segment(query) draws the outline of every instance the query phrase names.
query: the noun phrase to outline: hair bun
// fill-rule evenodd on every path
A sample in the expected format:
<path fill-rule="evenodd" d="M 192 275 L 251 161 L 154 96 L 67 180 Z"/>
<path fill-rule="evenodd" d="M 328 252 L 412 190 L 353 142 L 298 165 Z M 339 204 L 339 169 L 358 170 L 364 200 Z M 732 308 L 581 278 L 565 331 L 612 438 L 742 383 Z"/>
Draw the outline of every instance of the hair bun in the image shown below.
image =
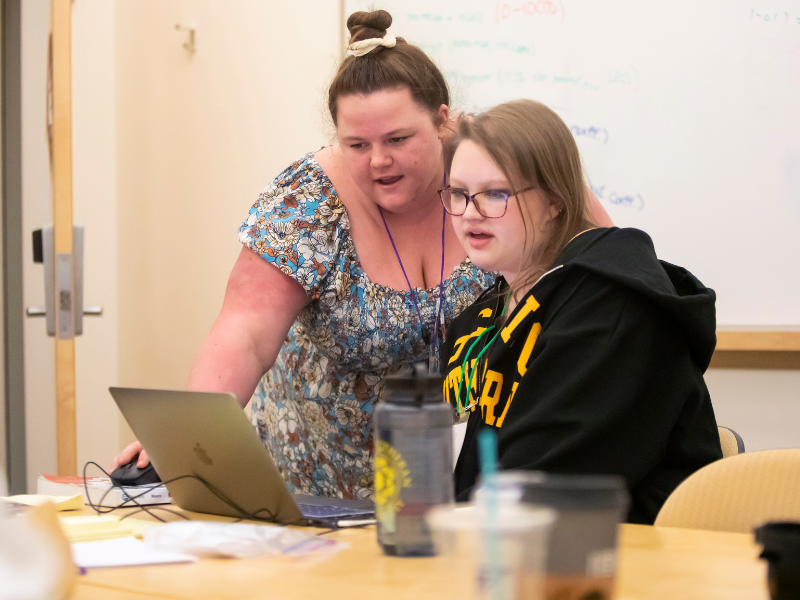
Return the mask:
<path fill-rule="evenodd" d="M 391 26 L 392 20 L 391 14 L 384 10 L 378 10 L 369 12 L 359 11 L 350 15 L 347 21 L 347 27 L 351 35 L 349 44 L 359 41 L 375 38 L 381 38 L 385 36 L 389 27 Z"/>

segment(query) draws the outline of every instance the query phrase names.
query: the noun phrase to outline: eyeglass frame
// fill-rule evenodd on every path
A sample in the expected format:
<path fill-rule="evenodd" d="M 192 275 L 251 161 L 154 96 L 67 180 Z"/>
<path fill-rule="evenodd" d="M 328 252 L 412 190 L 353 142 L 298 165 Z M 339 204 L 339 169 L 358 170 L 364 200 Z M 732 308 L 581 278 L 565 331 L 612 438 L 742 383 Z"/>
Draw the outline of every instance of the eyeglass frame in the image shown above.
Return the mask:
<path fill-rule="evenodd" d="M 472 201 L 478 213 L 485 218 L 502 218 L 506 213 L 509 198 L 518 194 L 536 189 L 535 185 L 523 189 L 510 192 L 500 192 L 506 195 L 504 209 L 503 213 L 496 217 L 485 215 L 481 210 L 478 203 L 475 201 L 475 197 L 480 194 L 484 194 L 490 191 L 501 191 L 499 190 L 485 190 L 471 195 L 465 194 L 466 199 L 464 212 L 457 214 L 452 213 L 446 206 L 442 194 L 444 191 L 454 189 L 449 184 L 445 187 L 437 190 L 439 196 L 442 203 L 443 207 L 447 213 L 453 216 L 460 216 L 464 215 L 470 201 Z"/>

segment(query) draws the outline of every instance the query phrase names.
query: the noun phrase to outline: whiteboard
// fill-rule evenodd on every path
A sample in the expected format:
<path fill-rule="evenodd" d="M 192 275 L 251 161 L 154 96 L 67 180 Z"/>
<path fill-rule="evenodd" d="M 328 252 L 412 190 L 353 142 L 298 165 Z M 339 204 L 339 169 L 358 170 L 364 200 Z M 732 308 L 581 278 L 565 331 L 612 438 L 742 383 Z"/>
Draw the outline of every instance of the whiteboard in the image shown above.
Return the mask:
<path fill-rule="evenodd" d="M 641 228 L 652 236 L 659 258 L 686 267 L 717 292 L 717 319 L 719 326 L 786 326 L 800 323 L 800 1 L 727 0 L 661 3 L 638 0 L 505 0 L 389 0 L 380 3 L 345 0 L 345 15 L 375 5 L 390 11 L 394 20 L 390 32 L 422 47 L 442 69 L 450 85 L 456 110 L 477 111 L 504 101 L 523 97 L 538 100 L 553 108 L 571 128 L 582 154 L 589 183 L 617 225 Z"/>

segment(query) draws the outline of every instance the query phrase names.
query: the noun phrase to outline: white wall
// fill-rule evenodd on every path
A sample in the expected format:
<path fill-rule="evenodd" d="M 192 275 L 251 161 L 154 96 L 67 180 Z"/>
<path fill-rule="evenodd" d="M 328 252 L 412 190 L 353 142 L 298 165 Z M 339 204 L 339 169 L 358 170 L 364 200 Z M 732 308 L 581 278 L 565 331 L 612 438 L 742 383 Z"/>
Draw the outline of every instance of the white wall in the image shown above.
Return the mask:
<path fill-rule="evenodd" d="M 710 392 L 718 424 L 730 427 L 742 436 L 747 451 L 752 451 L 777 448 L 800 448 L 800 370 L 716 369 L 710 369 L 706 374 L 705 379 Z"/>

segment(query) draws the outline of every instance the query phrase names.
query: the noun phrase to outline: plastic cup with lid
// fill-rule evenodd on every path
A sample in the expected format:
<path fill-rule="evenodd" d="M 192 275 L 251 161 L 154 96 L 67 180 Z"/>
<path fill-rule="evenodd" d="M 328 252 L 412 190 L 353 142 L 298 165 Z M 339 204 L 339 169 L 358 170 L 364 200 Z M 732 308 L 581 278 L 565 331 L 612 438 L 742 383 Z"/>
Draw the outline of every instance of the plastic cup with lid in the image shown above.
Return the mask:
<path fill-rule="evenodd" d="M 546 508 L 524 506 L 516 503 L 498 502 L 496 510 L 490 511 L 483 505 L 440 506 L 428 513 L 427 520 L 433 534 L 435 551 L 442 561 L 443 567 L 453 573 L 452 597 L 461 599 L 492 600 L 526 599 L 537 600 L 543 598 L 543 581 L 548 535 L 555 517 L 554 511 Z"/>

